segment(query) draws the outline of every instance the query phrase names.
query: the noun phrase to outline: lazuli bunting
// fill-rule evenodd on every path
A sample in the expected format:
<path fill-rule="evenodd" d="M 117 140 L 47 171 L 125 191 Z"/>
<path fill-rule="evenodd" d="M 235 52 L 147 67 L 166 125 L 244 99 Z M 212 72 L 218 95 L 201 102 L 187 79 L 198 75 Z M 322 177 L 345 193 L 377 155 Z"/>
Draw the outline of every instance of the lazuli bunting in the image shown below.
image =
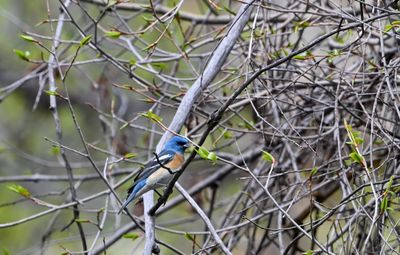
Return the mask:
<path fill-rule="evenodd" d="M 173 136 L 166 144 L 162 151 L 147 164 L 145 166 L 141 173 L 136 177 L 132 186 L 128 190 L 128 195 L 118 213 L 119 214 L 127 205 L 140 196 L 150 190 L 155 189 L 167 184 L 175 172 L 180 169 L 184 161 L 184 156 L 183 156 L 185 149 L 189 147 L 190 143 L 187 139 L 177 136 Z"/>

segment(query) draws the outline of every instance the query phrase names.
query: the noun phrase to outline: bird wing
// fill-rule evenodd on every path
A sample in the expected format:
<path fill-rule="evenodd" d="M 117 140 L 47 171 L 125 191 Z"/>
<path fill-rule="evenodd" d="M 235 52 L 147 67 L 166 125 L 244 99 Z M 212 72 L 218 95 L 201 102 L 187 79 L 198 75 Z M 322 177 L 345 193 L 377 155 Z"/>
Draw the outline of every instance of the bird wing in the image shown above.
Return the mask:
<path fill-rule="evenodd" d="M 137 184 L 138 183 L 147 178 L 157 170 L 161 167 L 166 165 L 167 164 L 174 158 L 175 152 L 169 150 L 165 150 L 158 154 L 158 161 L 156 157 L 155 157 L 148 163 L 147 163 L 143 169 L 136 177 L 132 186 L 128 189 L 127 194 L 128 192 L 127 197 L 131 194 L 134 188 Z"/>

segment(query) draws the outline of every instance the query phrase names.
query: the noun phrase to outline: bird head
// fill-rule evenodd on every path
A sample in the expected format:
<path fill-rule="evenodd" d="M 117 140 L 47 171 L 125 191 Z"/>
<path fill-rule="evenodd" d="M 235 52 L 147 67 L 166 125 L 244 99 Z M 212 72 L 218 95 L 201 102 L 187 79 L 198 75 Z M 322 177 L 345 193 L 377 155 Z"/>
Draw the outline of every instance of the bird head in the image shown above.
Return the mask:
<path fill-rule="evenodd" d="M 169 140 L 165 146 L 165 149 L 170 150 L 172 150 L 181 154 L 183 154 L 186 148 L 188 148 L 190 145 L 189 141 L 185 138 L 179 136 L 175 136 Z"/>

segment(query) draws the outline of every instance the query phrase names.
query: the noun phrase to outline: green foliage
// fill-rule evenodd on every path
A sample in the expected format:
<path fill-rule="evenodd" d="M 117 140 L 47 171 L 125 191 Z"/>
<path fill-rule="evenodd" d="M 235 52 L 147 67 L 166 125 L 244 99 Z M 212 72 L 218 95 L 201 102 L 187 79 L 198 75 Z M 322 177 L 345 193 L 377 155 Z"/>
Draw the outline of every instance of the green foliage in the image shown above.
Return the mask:
<path fill-rule="evenodd" d="M 118 39 L 122 34 L 122 32 L 117 30 L 109 30 L 111 31 L 106 31 L 105 34 L 105 36 L 113 39 Z"/>
<path fill-rule="evenodd" d="M 349 155 L 351 159 L 355 162 L 359 164 L 363 164 L 363 161 L 364 159 L 362 155 L 355 151 L 354 151 L 349 154 Z"/>
<path fill-rule="evenodd" d="M 185 238 L 191 241 L 195 242 L 195 236 L 190 234 L 186 232 L 185 231 L 184 236 Z"/>
<path fill-rule="evenodd" d="M 314 59 L 315 58 L 313 54 L 312 55 L 311 51 L 307 50 L 307 51 L 301 53 L 297 55 L 293 56 L 293 59 L 297 60 L 301 60 Z"/>
<path fill-rule="evenodd" d="M 161 70 L 168 68 L 167 67 L 166 63 L 156 62 L 150 64 L 152 65 L 152 66 L 156 68 L 159 68 Z"/>
<path fill-rule="evenodd" d="M 391 30 L 394 29 L 395 29 L 397 33 L 398 28 L 400 28 L 400 20 L 396 20 L 398 21 L 394 21 L 389 24 L 385 26 L 384 32 L 387 33 Z"/>
<path fill-rule="evenodd" d="M 386 196 L 384 196 L 381 202 L 380 207 L 382 213 L 386 211 L 388 208 L 388 197 Z"/>
<path fill-rule="evenodd" d="M 55 90 L 51 91 L 52 90 L 44 90 L 44 93 L 50 96 L 55 96 L 63 99 L 67 99 L 65 97 L 60 94 Z"/>
<path fill-rule="evenodd" d="M 60 146 L 56 146 L 54 144 L 51 148 L 51 151 L 52 155 L 60 155 L 61 151 L 61 150 Z"/>
<path fill-rule="evenodd" d="M 310 172 L 309 174 L 309 178 L 311 178 L 317 173 L 318 169 L 317 167 L 313 167 Z"/>
<path fill-rule="evenodd" d="M 132 66 L 136 65 L 137 61 L 134 59 L 130 59 L 129 64 Z"/>
<path fill-rule="evenodd" d="M 262 150 L 263 156 L 262 155 L 263 160 L 268 161 L 266 162 L 274 163 L 275 161 L 275 159 L 269 152 Z"/>
<path fill-rule="evenodd" d="M 233 138 L 233 135 L 231 131 L 227 130 L 226 129 L 223 133 L 223 137 L 226 139 L 230 139 Z"/>
<path fill-rule="evenodd" d="M 162 118 L 158 115 L 152 112 L 154 111 L 150 110 L 145 113 L 140 114 L 142 115 L 142 116 L 147 118 L 155 122 L 161 122 L 162 120 Z"/>
<path fill-rule="evenodd" d="M 9 189 L 25 197 L 29 197 L 31 196 L 31 192 L 30 194 L 29 190 L 22 186 L 18 184 L 12 184 L 8 186 L 8 190 Z"/>
<path fill-rule="evenodd" d="M 137 156 L 137 154 L 131 152 L 124 155 L 125 160 L 126 159 L 128 159 L 133 158 Z"/>
<path fill-rule="evenodd" d="M 361 132 L 353 130 L 353 127 L 344 120 L 344 125 L 350 140 L 351 141 L 345 142 L 351 146 L 351 153 L 349 153 L 349 156 L 353 162 L 357 163 L 367 168 L 365 159 L 361 153 L 360 153 L 358 148 L 364 141 L 360 136 Z"/>
<path fill-rule="evenodd" d="M 312 24 L 311 23 L 305 20 L 303 21 L 294 21 L 295 26 L 294 28 L 294 32 L 298 32 L 299 29 L 303 29 L 308 27 Z"/>
<path fill-rule="evenodd" d="M 204 159 L 209 160 L 213 162 L 213 164 L 215 164 L 217 160 L 217 155 L 213 152 L 208 151 L 205 147 L 198 147 L 200 148 L 196 149 L 195 150 L 200 157 Z"/>
<path fill-rule="evenodd" d="M 93 36 L 94 35 L 89 35 L 85 37 L 80 41 L 80 47 L 81 47 L 88 44 L 91 40 Z"/>
<path fill-rule="evenodd" d="M 16 49 L 13 50 L 16 55 L 21 59 L 28 62 L 31 60 L 29 58 L 31 54 L 29 51 L 24 51 L 26 52 Z"/>
<path fill-rule="evenodd" d="M 57 96 L 60 94 L 58 92 L 54 90 L 55 91 L 45 90 L 44 93 L 48 95 Z"/>
<path fill-rule="evenodd" d="M 328 57 L 327 60 L 328 64 L 333 64 L 333 62 L 334 58 L 339 56 L 341 55 L 341 51 L 337 49 L 335 49 L 333 50 L 328 53 Z"/>
<path fill-rule="evenodd" d="M 131 239 L 133 241 L 140 237 L 140 235 L 136 233 L 127 233 L 122 236 L 122 237 L 127 239 Z"/>
<path fill-rule="evenodd" d="M 344 44 L 349 40 L 352 35 L 352 30 L 347 30 L 347 33 L 345 35 L 341 36 L 337 34 L 334 38 L 335 41 L 340 44 Z"/>
<path fill-rule="evenodd" d="M 382 198 L 380 206 L 381 213 L 383 213 L 389 210 L 393 210 L 393 208 L 389 207 L 389 203 L 390 203 L 392 198 L 396 197 L 396 193 L 392 190 L 393 180 L 394 180 L 394 176 L 391 176 L 389 180 L 385 186 L 386 186 L 386 188 L 382 196 Z"/>
<path fill-rule="evenodd" d="M 29 42 L 39 43 L 38 42 L 38 41 L 31 36 L 27 35 L 22 35 L 24 34 L 20 35 L 20 39 L 21 38 L 26 41 Z"/>

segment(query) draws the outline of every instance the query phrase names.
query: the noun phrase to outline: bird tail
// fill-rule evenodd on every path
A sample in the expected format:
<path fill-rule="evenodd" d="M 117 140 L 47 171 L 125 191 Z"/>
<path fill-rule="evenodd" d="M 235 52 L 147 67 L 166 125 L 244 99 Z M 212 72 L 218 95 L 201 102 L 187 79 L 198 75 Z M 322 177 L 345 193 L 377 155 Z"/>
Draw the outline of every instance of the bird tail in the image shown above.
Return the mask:
<path fill-rule="evenodd" d="M 120 214 L 126 207 L 130 202 L 128 199 L 126 199 L 119 210 L 117 214 Z"/>
<path fill-rule="evenodd" d="M 131 192 L 126 199 L 119 210 L 118 213 L 119 215 L 126 207 L 126 206 L 134 200 L 136 199 L 138 193 L 145 185 L 145 181 L 141 181 L 141 182 L 136 183 Z"/>

